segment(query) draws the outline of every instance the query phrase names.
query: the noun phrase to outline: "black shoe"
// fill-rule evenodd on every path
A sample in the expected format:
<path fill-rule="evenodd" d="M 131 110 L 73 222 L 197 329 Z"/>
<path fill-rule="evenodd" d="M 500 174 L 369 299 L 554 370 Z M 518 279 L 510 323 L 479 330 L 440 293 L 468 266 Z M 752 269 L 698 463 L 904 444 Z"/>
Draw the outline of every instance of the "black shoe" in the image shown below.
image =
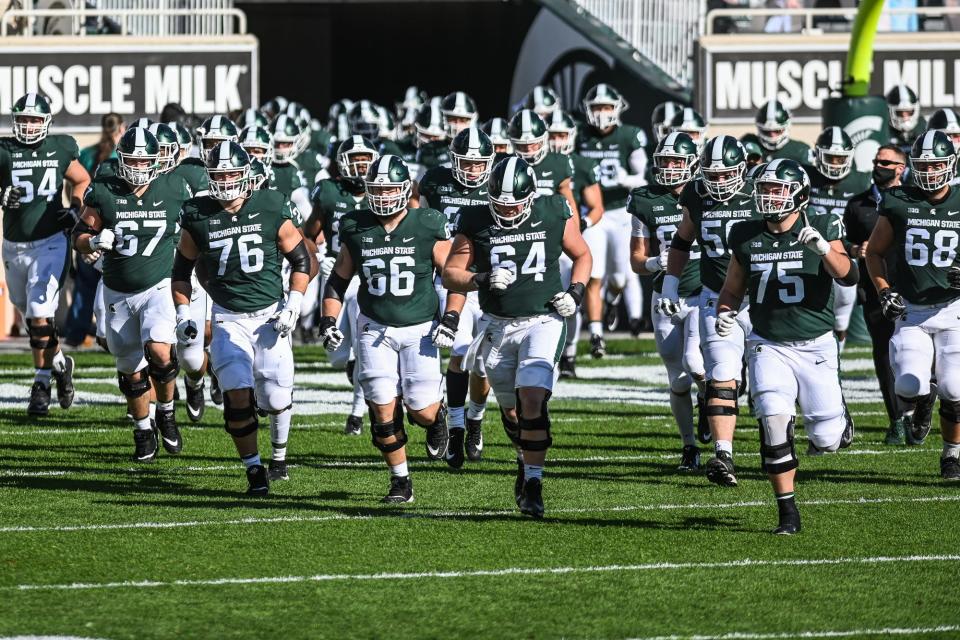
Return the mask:
<path fill-rule="evenodd" d="M 704 444 L 711 442 L 712 436 L 708 418 L 706 412 L 706 403 L 703 394 L 697 393 L 697 437 L 700 442 Z"/>
<path fill-rule="evenodd" d="M 204 392 L 205 384 L 201 378 L 198 386 L 192 387 L 187 381 L 185 376 L 186 401 L 186 405 L 188 417 L 191 422 L 198 422 L 202 419 L 205 409 L 205 401 Z"/>
<path fill-rule="evenodd" d="M 427 456 L 430 460 L 440 460 L 444 458 L 448 449 L 449 441 L 449 434 L 446 422 L 446 410 L 442 405 L 433 424 L 426 426 L 426 442 L 425 444 Z"/>
<path fill-rule="evenodd" d="M 58 372 L 55 367 L 52 371 L 52 377 L 56 381 L 58 402 L 62 409 L 67 409 L 72 405 L 75 397 L 75 390 L 73 382 L 73 375 L 75 364 L 74 359 L 70 356 L 65 356 L 65 366 L 63 372 Z"/>
<path fill-rule="evenodd" d="M 688 445 L 683 447 L 681 456 L 681 460 L 678 466 L 678 471 L 688 472 L 695 471 L 700 468 L 700 449 L 696 446 L 692 445 Z"/>
<path fill-rule="evenodd" d="M 465 428 L 451 428 L 449 431 L 449 441 L 445 457 L 446 462 L 451 468 L 458 469 L 462 468 L 464 461 L 464 452 Z"/>
<path fill-rule="evenodd" d="M 629 330 L 632 336 L 636 339 L 643 331 L 643 322 L 640 318 L 629 320 Z"/>
<path fill-rule="evenodd" d="M 182 448 L 182 439 L 176 422 L 174 410 L 169 410 L 165 411 L 158 408 L 155 417 L 155 424 L 165 451 L 170 454 L 177 454 L 181 452 Z"/>
<path fill-rule="evenodd" d="M 414 497 L 412 487 L 412 479 L 408 476 L 391 476 L 389 493 L 382 499 L 382 502 L 389 503 L 410 503 L 414 502 Z"/>
<path fill-rule="evenodd" d="M 213 403 L 218 406 L 223 405 L 223 393 L 220 387 L 218 378 L 211 369 L 209 372 L 211 383 L 210 395 Z"/>
<path fill-rule="evenodd" d="M 269 480 L 272 481 L 285 480 L 289 480 L 286 461 L 278 460 L 271 460 L 269 464 L 268 471 Z"/>
<path fill-rule="evenodd" d="M 540 479 L 536 478 L 531 478 L 524 483 L 521 498 L 519 502 L 519 506 L 521 513 L 525 514 L 537 519 L 543 518 L 544 512 L 544 506 L 542 496 L 542 484 Z"/>
<path fill-rule="evenodd" d="M 706 465 L 706 473 L 708 480 L 720 486 L 731 487 L 737 486 L 737 480 L 735 474 L 735 470 L 731 455 L 724 451 L 720 451 Z"/>
<path fill-rule="evenodd" d="M 951 456 L 940 459 L 941 477 L 946 480 L 951 480 L 953 481 L 960 480 L 960 459 Z"/>
<path fill-rule="evenodd" d="M 134 434 L 135 452 L 133 457 L 133 461 L 142 463 L 153 462 L 156 458 L 158 445 L 156 432 L 152 429 L 134 429 Z"/>
<path fill-rule="evenodd" d="M 483 448 L 482 421 L 473 419 L 466 418 L 466 430 L 465 451 L 467 459 L 472 462 L 477 462 L 481 460 Z"/>
<path fill-rule="evenodd" d="M 515 484 L 514 488 L 515 492 L 515 499 L 517 506 L 520 506 L 521 500 L 523 495 L 523 491 L 525 478 L 525 472 L 523 460 L 519 458 L 517 460 L 517 473 L 515 479 Z"/>
<path fill-rule="evenodd" d="M 28 415 L 35 416 L 47 416 L 49 412 L 49 405 L 51 396 L 50 391 L 50 386 L 36 379 L 31 388 L 30 395 L 30 399 L 27 410 Z"/>
<path fill-rule="evenodd" d="M 560 357 L 559 368 L 559 378 L 567 378 L 574 379 L 577 377 L 576 370 L 576 360 L 574 356 L 567 356 L 565 355 Z"/>
<path fill-rule="evenodd" d="M 848 448 L 852 445 L 855 435 L 855 427 L 853 419 L 844 402 L 844 407 L 845 427 L 840 440 L 839 448 L 843 449 Z"/>
<path fill-rule="evenodd" d="M 792 535 L 801 532 L 801 525 L 799 512 L 795 510 L 781 512 L 779 515 L 779 522 L 778 527 L 774 529 L 772 533 L 779 535 Z"/>
<path fill-rule="evenodd" d="M 248 483 L 247 495 L 256 496 L 266 496 L 269 492 L 269 481 L 267 471 L 264 466 L 261 464 L 247 467 L 246 472 Z"/>
<path fill-rule="evenodd" d="M 619 305 L 622 295 L 618 294 L 613 301 L 607 300 L 605 302 L 605 307 L 603 317 L 603 321 L 605 330 L 611 332 L 615 331 L 619 323 Z"/>
<path fill-rule="evenodd" d="M 362 432 L 363 420 L 362 416 L 358 416 L 348 415 L 344 429 L 344 435 L 355 436 L 359 436 Z"/>
<path fill-rule="evenodd" d="M 918 398 L 912 418 L 907 425 L 906 433 L 907 439 L 907 443 L 911 445 L 921 445 L 929 433 L 931 429 L 933 410 L 936 402 L 938 386 L 934 383 L 930 383 L 930 394 Z"/>
<path fill-rule="evenodd" d="M 603 358 L 606 353 L 606 346 L 604 338 L 599 335 L 592 335 L 590 339 L 590 352 L 592 357 L 596 359 Z"/>

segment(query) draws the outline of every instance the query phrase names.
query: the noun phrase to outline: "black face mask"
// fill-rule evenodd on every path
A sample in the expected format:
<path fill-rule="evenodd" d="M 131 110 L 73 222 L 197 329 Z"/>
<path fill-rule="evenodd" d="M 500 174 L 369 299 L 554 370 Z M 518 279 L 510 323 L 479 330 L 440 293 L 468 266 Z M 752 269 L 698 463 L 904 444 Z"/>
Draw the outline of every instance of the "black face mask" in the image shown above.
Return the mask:
<path fill-rule="evenodd" d="M 896 169 L 886 167 L 874 166 L 872 173 L 873 182 L 879 187 L 885 186 L 896 178 Z"/>

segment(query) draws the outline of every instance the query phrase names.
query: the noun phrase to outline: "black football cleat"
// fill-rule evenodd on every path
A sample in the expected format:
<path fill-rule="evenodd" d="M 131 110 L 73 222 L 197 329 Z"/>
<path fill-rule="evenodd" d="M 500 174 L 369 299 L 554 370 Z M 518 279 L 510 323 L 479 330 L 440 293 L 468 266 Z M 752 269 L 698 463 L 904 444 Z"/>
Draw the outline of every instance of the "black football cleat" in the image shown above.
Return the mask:
<path fill-rule="evenodd" d="M 643 324 L 643 320 L 639 318 L 629 320 L 629 330 L 632 337 L 638 338 L 643 331 L 644 326 Z"/>
<path fill-rule="evenodd" d="M 449 434 L 446 422 L 446 409 L 441 405 L 436 418 L 432 424 L 425 427 L 426 433 L 426 442 L 425 444 L 427 456 L 430 460 L 439 460 L 444 459 L 449 445 Z"/>
<path fill-rule="evenodd" d="M 707 445 L 712 439 L 712 435 L 706 411 L 706 403 L 703 394 L 697 393 L 697 437 L 700 442 Z"/>
<path fill-rule="evenodd" d="M 591 336 L 590 341 L 590 350 L 591 356 L 595 359 L 602 359 L 606 354 L 606 344 L 603 336 L 597 335 L 596 334 Z"/>
<path fill-rule="evenodd" d="M 619 294 L 612 300 L 606 300 L 603 316 L 603 322 L 605 330 L 611 332 L 615 331 L 619 324 L 619 303 L 621 298 L 621 294 Z"/>
<path fill-rule="evenodd" d="M 483 449 L 482 420 L 466 418 L 466 430 L 465 451 L 467 459 L 472 462 L 477 462 L 481 460 Z"/>
<path fill-rule="evenodd" d="M 844 404 L 844 408 L 845 428 L 841 435 L 839 447 L 841 449 L 849 448 L 853 444 L 855 436 L 855 425 L 851 413 L 847 410 L 845 401 Z"/>
<path fill-rule="evenodd" d="M 451 428 L 449 431 L 449 440 L 445 458 L 448 465 L 454 469 L 461 469 L 464 463 L 464 452 L 465 432 L 465 428 Z"/>
<path fill-rule="evenodd" d="M 362 434 L 363 420 L 361 416 L 355 416 L 351 415 L 347 417 L 344 429 L 344 434 L 350 436 L 358 436 Z"/>
<path fill-rule="evenodd" d="M 576 370 L 576 358 L 573 356 L 562 355 L 560 359 L 559 366 L 559 378 L 565 378 L 574 379 L 577 377 Z"/>
<path fill-rule="evenodd" d="M 155 417 L 155 426 L 163 446 L 166 452 L 174 455 L 180 453 L 182 449 L 182 440 L 180 432 L 176 422 L 174 410 L 169 410 L 165 411 L 158 408 Z"/>
<path fill-rule="evenodd" d="M 950 456 L 940 458 L 941 476 L 944 480 L 956 481 L 960 480 L 960 461 L 957 457 Z"/>
<path fill-rule="evenodd" d="M 191 422 L 198 422 L 202 419 L 205 410 L 204 381 L 201 379 L 198 386 L 194 387 L 187 383 L 185 377 L 186 401 L 186 406 L 188 417 Z"/>
<path fill-rule="evenodd" d="M 737 480 L 735 474 L 735 470 L 731 455 L 725 451 L 719 451 L 715 457 L 710 459 L 706 465 L 706 474 L 708 480 L 720 486 L 733 487 L 737 487 Z"/>
<path fill-rule="evenodd" d="M 289 480 L 288 470 L 286 461 L 282 460 L 271 460 L 268 467 L 268 475 L 270 481 L 284 481 Z"/>
<path fill-rule="evenodd" d="M 779 524 L 773 531 L 774 534 L 781 535 L 793 535 L 801 531 L 801 525 L 799 512 L 795 510 L 781 512 L 779 515 Z"/>
<path fill-rule="evenodd" d="M 219 406 L 223 404 L 223 393 L 220 387 L 218 378 L 210 368 L 209 373 L 211 381 L 211 387 L 210 392 L 211 400 L 215 405 Z"/>
<path fill-rule="evenodd" d="M 157 433 L 152 429 L 134 429 L 134 436 L 135 452 L 132 459 L 136 462 L 146 463 L 153 462 L 156 458 L 158 448 Z"/>
<path fill-rule="evenodd" d="M 928 394 L 917 399 L 916 405 L 912 418 L 906 425 L 906 440 L 909 445 L 921 445 L 931 430 L 933 415 L 933 411 L 937 398 L 938 387 L 936 383 L 931 383 L 930 390 Z"/>
<path fill-rule="evenodd" d="M 700 465 L 701 451 L 697 446 L 693 445 L 683 446 L 681 457 L 681 461 L 677 467 L 678 471 L 687 472 L 692 472 L 700 469 Z"/>
<path fill-rule="evenodd" d="M 540 478 L 531 478 L 524 483 L 519 505 L 521 513 L 532 517 L 538 519 L 542 518 L 544 514 L 544 506 L 542 496 L 542 484 Z"/>
<path fill-rule="evenodd" d="M 49 407 L 51 396 L 51 387 L 38 380 L 35 380 L 30 391 L 30 398 L 27 410 L 28 415 L 42 417 L 47 416 L 49 412 Z"/>
<path fill-rule="evenodd" d="M 410 503 L 414 502 L 414 498 L 412 486 L 412 479 L 408 476 L 391 476 L 390 487 L 388 494 L 381 501 L 385 503 Z"/>
<path fill-rule="evenodd" d="M 58 402 L 62 409 L 67 409 L 73 404 L 75 396 L 75 390 L 73 380 L 73 374 L 75 366 L 74 359 L 70 356 L 65 356 L 65 365 L 63 371 L 52 370 L 52 377 L 56 381 Z"/>
<path fill-rule="evenodd" d="M 252 496 L 267 496 L 269 492 L 269 481 L 266 468 L 261 464 L 247 467 L 246 472 L 248 487 L 246 494 Z"/>

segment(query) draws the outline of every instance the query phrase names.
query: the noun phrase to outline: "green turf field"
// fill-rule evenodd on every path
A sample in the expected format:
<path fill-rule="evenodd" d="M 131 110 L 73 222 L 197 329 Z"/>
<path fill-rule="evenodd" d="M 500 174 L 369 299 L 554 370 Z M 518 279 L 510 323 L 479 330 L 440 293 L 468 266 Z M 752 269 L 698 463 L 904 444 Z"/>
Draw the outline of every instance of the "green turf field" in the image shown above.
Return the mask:
<path fill-rule="evenodd" d="M 652 638 L 787 638 L 960 637 L 957 585 L 960 578 L 960 487 L 939 480 L 937 430 L 923 446 L 891 448 L 881 444 L 886 424 L 867 349 L 851 347 L 844 356 L 845 386 L 859 429 L 854 447 L 840 454 L 801 458 L 797 496 L 805 530 L 795 538 L 772 536 L 777 514 L 768 483 L 759 470 L 756 422 L 745 416 L 736 441 L 740 488 L 721 490 L 697 476 L 677 474 L 679 442 L 669 411 L 664 380 L 651 341 L 613 341 L 609 358 L 597 364 L 581 357 L 581 381 L 561 384 L 553 398 L 554 442 L 544 481 L 547 518 L 539 523 L 520 517 L 512 499 L 514 457 L 492 406 L 485 421 L 485 460 L 456 472 L 425 459 L 422 430 L 411 429 L 410 455 L 417 502 L 401 507 L 380 505 L 389 478 L 367 436 L 352 439 L 341 434 L 349 394 L 344 374 L 327 369 L 317 348 L 299 348 L 295 420 L 288 451 L 291 480 L 274 484 L 267 499 L 245 499 L 245 479 L 218 410 L 209 410 L 200 426 L 184 426 L 184 453 L 141 467 L 129 461 L 133 441 L 108 355 L 77 354 L 77 405 L 38 421 L 24 416 L 32 370 L 27 356 L 0 355 L 0 636 L 53 635 L 95 638 Z M 269 457 L 269 436 L 263 430 L 261 453 Z"/>

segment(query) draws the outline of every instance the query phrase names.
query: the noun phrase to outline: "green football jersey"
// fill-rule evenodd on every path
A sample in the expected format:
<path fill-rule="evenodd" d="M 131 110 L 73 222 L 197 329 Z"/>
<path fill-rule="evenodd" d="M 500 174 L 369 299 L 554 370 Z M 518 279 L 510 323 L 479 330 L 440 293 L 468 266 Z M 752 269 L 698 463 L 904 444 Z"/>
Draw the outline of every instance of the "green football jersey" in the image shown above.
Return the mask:
<path fill-rule="evenodd" d="M 417 150 L 412 138 L 395 141 L 391 140 L 381 140 L 379 146 L 379 152 L 381 156 L 389 154 L 399 156 L 406 163 L 411 164 L 416 162 Z"/>
<path fill-rule="evenodd" d="M 304 184 L 307 188 L 311 188 L 316 182 L 316 177 L 319 172 L 323 170 L 323 164 L 317 154 L 308 149 L 308 150 L 296 157 L 296 164 L 301 172 Z"/>
<path fill-rule="evenodd" d="M 332 132 L 323 127 L 316 129 L 312 129 L 311 134 L 311 140 L 308 148 L 314 153 L 324 156 L 327 152 L 329 146 L 333 138 Z"/>
<path fill-rule="evenodd" d="M 319 217 L 326 242 L 326 256 L 336 256 L 340 250 L 340 229 L 341 219 L 346 213 L 366 208 L 366 200 L 365 191 L 361 188 L 357 193 L 349 188 L 349 181 L 338 178 L 320 180 L 314 188 L 311 194 L 311 201 L 313 209 L 310 217 Z"/>
<path fill-rule="evenodd" d="M 420 166 L 422 172 L 438 166 L 449 166 L 451 162 L 449 150 L 449 146 L 447 141 L 434 141 L 421 146 L 416 153 L 415 160 L 416 164 Z"/>
<path fill-rule="evenodd" d="M 57 212 L 63 207 L 61 197 L 65 172 L 71 163 L 79 158 L 79 147 L 72 136 L 51 134 L 35 145 L 24 145 L 12 137 L 0 139 L 0 145 L 9 153 L 12 185 L 23 189 L 26 193 L 20 198 L 20 208 L 5 211 L 3 218 L 3 235 L 6 240 L 17 242 L 27 242 L 41 240 L 62 232 Z"/>
<path fill-rule="evenodd" d="M 935 204 L 928 203 L 924 192 L 912 186 L 881 190 L 881 201 L 878 206 L 878 214 L 887 218 L 893 228 L 896 271 L 892 283 L 893 288 L 911 303 L 921 305 L 938 304 L 951 301 L 960 297 L 960 291 L 949 288 L 946 277 L 947 268 L 955 263 L 960 242 L 960 188 L 953 186 L 944 200 Z"/>
<path fill-rule="evenodd" d="M 801 215 L 791 229 L 782 233 L 772 233 L 764 220 L 750 220 L 734 225 L 729 235 L 729 245 L 748 278 L 748 292 L 750 299 L 750 316 L 754 333 L 768 340 L 776 342 L 792 342 L 814 339 L 830 332 L 834 329 L 833 299 L 834 281 L 827 271 L 820 256 L 799 242 L 797 235 L 805 223 Z M 840 228 L 832 224 L 827 216 L 809 216 L 809 222 L 828 241 L 843 239 Z"/>
<path fill-rule="evenodd" d="M 548 152 L 538 164 L 532 166 L 537 177 L 537 189 L 538 197 L 557 193 L 557 189 L 563 181 L 574 177 L 574 165 L 571 157 L 554 152 Z"/>
<path fill-rule="evenodd" d="M 340 245 L 348 250 L 361 279 L 357 299 L 361 313 L 386 326 L 399 327 L 416 325 L 431 321 L 437 317 L 439 300 L 434 284 L 433 250 L 436 243 L 449 239 L 444 215 L 432 208 L 410 208 L 394 230 L 387 232 L 381 223 L 381 218 L 367 209 L 350 212 L 340 220 Z"/>
<path fill-rule="evenodd" d="M 194 195 L 200 194 L 209 188 L 209 178 L 204 164 L 199 158 L 187 157 L 171 171 L 174 175 L 178 175 L 186 181 Z"/>
<path fill-rule="evenodd" d="M 465 187 L 454 178 L 452 169 L 445 167 L 435 167 L 426 172 L 419 183 L 419 194 L 427 200 L 428 206 L 441 211 L 447 219 L 447 227 L 451 234 L 455 233 L 461 208 L 471 206 L 486 206 L 488 202 L 486 183 L 477 187 Z"/>
<path fill-rule="evenodd" d="M 782 148 L 772 151 L 768 151 L 760 145 L 766 152 L 764 161 L 769 162 L 775 159 L 790 159 L 802 164 L 808 164 L 812 159 L 810 146 L 798 140 L 790 139 Z"/>
<path fill-rule="evenodd" d="M 922 116 L 920 116 L 918 123 L 910 132 L 902 132 L 891 127 L 889 130 L 891 135 L 890 139 L 890 143 L 899 146 L 903 151 L 909 155 L 913 144 L 927 129 L 926 119 Z"/>
<path fill-rule="evenodd" d="M 286 200 L 289 200 L 291 195 L 296 189 L 306 186 L 305 179 L 298 165 L 294 162 L 284 163 L 282 164 L 274 162 L 271 166 L 271 172 L 269 184 L 269 188 L 277 191 L 283 195 Z"/>
<path fill-rule="evenodd" d="M 288 202 L 280 192 L 271 190 L 259 190 L 253 192 L 236 213 L 226 212 L 217 200 L 211 197 L 196 197 L 186 202 L 181 215 L 181 228 L 191 236 L 199 251 L 198 260 L 202 262 L 208 276 L 206 289 L 216 304 L 233 312 L 248 313 L 264 309 L 283 299 L 282 263 L 284 258 L 278 246 L 278 231 L 286 220 L 292 220 L 293 214 Z"/>
<path fill-rule="evenodd" d="M 592 127 L 587 126 L 582 129 L 577 144 L 577 151 L 580 155 L 594 160 L 599 164 L 600 182 L 605 208 L 609 210 L 619 209 L 625 207 L 629 189 L 619 184 L 618 175 L 620 168 L 630 172 L 629 157 L 634 151 L 645 148 L 647 141 L 646 135 L 641 128 L 631 125 L 622 124 L 606 135 L 602 136 Z"/>
<path fill-rule="evenodd" d="M 837 182 L 828 179 L 813 166 L 803 166 L 811 181 L 810 203 L 807 211 L 808 215 L 820 215 L 829 214 L 842 219 L 848 201 L 868 188 L 872 182 L 868 174 L 852 171 L 845 177 Z"/>
<path fill-rule="evenodd" d="M 570 155 L 572 161 L 574 171 L 572 188 L 575 201 L 581 214 L 585 213 L 583 210 L 583 198 L 582 194 L 584 189 L 600 182 L 600 173 L 599 164 L 593 159 L 587 158 L 576 153 Z"/>
<path fill-rule="evenodd" d="M 136 293 L 154 286 L 171 275 L 178 236 L 178 218 L 183 205 L 192 195 L 186 182 L 179 176 L 164 174 L 155 178 L 140 196 L 133 193 L 129 185 L 119 176 L 102 176 L 94 180 L 84 197 L 84 204 L 97 210 L 102 221 L 102 229 L 112 229 L 116 235 L 115 249 L 104 253 L 103 272 L 104 285 L 115 291 L 125 293 Z"/>
<path fill-rule="evenodd" d="M 677 196 L 668 188 L 658 184 L 652 184 L 635 189 L 631 192 L 627 202 L 627 211 L 640 221 L 646 230 L 646 235 L 649 239 L 649 256 L 657 256 L 662 248 L 669 245 L 683 217 L 683 213 Z M 679 287 L 679 296 L 686 297 L 697 294 L 701 291 L 700 272 L 700 248 L 695 242 L 690 251 L 690 257 L 681 275 Z M 661 293 L 664 273 L 660 272 L 654 278 L 654 291 Z"/>
<path fill-rule="evenodd" d="M 569 203 L 563 196 L 557 194 L 534 199 L 530 216 L 516 229 L 504 229 L 497 225 L 488 206 L 476 206 L 463 210 L 457 232 L 473 242 L 474 267 L 477 272 L 488 272 L 495 267 L 505 268 L 515 272 L 516 280 L 503 291 L 479 290 L 479 300 L 482 311 L 498 316 L 511 318 L 533 316 L 554 312 L 550 299 L 564 289 L 561 283 L 559 264 L 566 221 L 573 216 Z"/>
<path fill-rule="evenodd" d="M 699 178 L 687 184 L 681 193 L 679 202 L 682 208 L 686 209 L 696 230 L 696 240 L 701 247 L 700 276 L 702 285 L 718 293 L 722 288 L 729 261 L 728 238 L 733 225 L 742 220 L 761 218 L 754 208 L 752 181 L 748 180 L 734 196 L 724 202 L 717 201 L 708 195 Z"/>

